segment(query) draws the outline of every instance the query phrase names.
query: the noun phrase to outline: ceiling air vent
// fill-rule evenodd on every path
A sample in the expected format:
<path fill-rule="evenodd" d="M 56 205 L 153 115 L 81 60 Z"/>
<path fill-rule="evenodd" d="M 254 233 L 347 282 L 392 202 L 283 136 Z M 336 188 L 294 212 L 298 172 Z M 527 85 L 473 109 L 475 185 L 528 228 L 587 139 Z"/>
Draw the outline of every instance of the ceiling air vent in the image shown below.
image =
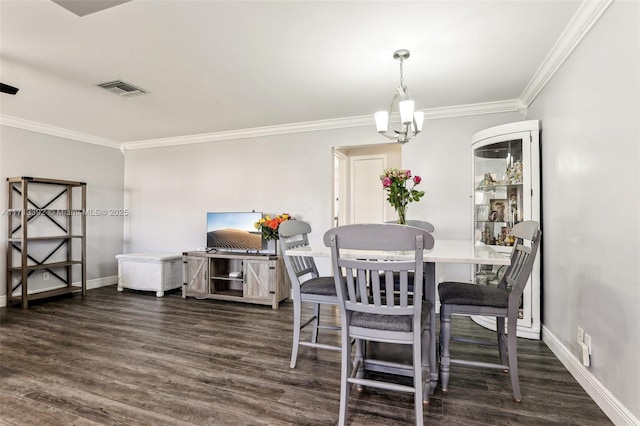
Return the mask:
<path fill-rule="evenodd" d="M 117 94 L 121 96 L 135 96 L 144 94 L 148 93 L 147 91 L 131 84 L 120 80 L 103 83 L 97 85 L 113 93 Z"/>

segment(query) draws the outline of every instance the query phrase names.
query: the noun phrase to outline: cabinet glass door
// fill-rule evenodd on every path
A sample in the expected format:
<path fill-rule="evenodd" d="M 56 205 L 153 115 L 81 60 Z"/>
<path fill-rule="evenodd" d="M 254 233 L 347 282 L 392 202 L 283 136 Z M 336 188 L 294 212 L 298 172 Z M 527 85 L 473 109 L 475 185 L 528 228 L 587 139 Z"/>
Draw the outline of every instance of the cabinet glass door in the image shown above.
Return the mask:
<path fill-rule="evenodd" d="M 493 247 L 498 250 L 509 252 L 514 242 L 510 234 L 510 230 L 515 224 L 528 218 L 523 197 L 524 184 L 523 171 L 523 139 L 512 139 L 505 141 L 488 144 L 474 149 L 474 177 L 475 239 Z"/>

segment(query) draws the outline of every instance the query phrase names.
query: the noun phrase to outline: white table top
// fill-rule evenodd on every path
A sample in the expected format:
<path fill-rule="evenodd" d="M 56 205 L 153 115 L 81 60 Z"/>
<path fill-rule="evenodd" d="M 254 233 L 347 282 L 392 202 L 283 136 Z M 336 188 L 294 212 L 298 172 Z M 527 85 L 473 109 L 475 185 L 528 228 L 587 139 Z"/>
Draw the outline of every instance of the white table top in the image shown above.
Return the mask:
<path fill-rule="evenodd" d="M 499 265 L 510 265 L 509 253 L 501 253 L 488 246 L 481 243 L 470 240 L 452 240 L 436 239 L 433 249 L 424 251 L 424 261 L 438 263 L 482 264 Z M 413 257 L 405 252 L 344 250 L 340 250 L 343 256 L 362 257 L 365 252 L 367 257 L 385 260 L 409 260 Z M 322 257 L 330 257 L 331 253 L 329 248 L 324 246 L 313 246 L 296 249 L 287 250 L 288 254 L 301 256 Z"/>

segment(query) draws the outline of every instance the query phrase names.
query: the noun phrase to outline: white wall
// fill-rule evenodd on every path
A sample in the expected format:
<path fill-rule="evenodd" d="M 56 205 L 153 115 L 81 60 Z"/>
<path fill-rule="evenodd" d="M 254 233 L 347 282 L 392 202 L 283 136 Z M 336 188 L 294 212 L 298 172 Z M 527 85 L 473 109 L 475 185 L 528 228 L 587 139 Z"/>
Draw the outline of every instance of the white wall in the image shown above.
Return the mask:
<path fill-rule="evenodd" d="M 6 126 L 0 126 L 0 182 L 4 185 L 0 191 L 0 211 L 7 208 L 6 177 L 27 176 L 77 181 L 87 182 L 87 209 L 122 209 L 124 204 L 123 198 L 124 176 L 124 158 L 120 151 L 116 149 L 80 142 Z M 117 265 L 114 256 L 122 252 L 124 216 L 99 217 L 87 216 L 87 281 L 94 280 L 93 285 L 112 284 L 117 276 Z M 0 248 L 0 270 L 4 271 L 6 263 L 6 243 L 1 243 Z M 0 297 L 6 295 L 6 276 L 3 272 L 0 276 Z M 0 239 L 5 242 L 7 235 L 6 218 L 0 228 Z"/>
<path fill-rule="evenodd" d="M 244 211 L 253 209 L 271 214 L 285 212 L 310 222 L 313 229 L 310 243 L 321 245 L 323 233 L 331 227 L 332 211 L 333 162 L 332 147 L 379 144 L 388 142 L 376 133 L 373 126 L 366 127 L 274 136 L 127 151 L 125 155 L 125 180 L 126 206 L 131 212 L 125 223 L 125 252 L 155 250 L 172 251 L 178 253 L 204 246 L 206 230 L 205 215 L 207 211 Z M 427 121 L 423 133 L 403 147 L 403 166 L 424 177 L 420 187 L 427 193 L 419 203 L 413 203 L 408 210 L 408 219 L 426 218 L 436 226 L 436 238 L 469 238 L 471 231 L 470 194 L 470 153 L 471 135 L 481 129 L 521 119 L 516 112 Z M 469 279 L 468 268 L 459 269 L 437 271 L 451 278 Z M 328 262 L 317 266 L 329 274 Z"/>
<path fill-rule="evenodd" d="M 576 329 L 580 325 L 592 338 L 592 366 L 587 370 L 638 419 L 640 415 L 640 286 L 640 175 L 638 171 L 640 162 L 640 2 L 614 2 L 587 35 L 531 106 L 529 118 L 542 120 L 543 244 L 543 325 L 577 357 Z"/>

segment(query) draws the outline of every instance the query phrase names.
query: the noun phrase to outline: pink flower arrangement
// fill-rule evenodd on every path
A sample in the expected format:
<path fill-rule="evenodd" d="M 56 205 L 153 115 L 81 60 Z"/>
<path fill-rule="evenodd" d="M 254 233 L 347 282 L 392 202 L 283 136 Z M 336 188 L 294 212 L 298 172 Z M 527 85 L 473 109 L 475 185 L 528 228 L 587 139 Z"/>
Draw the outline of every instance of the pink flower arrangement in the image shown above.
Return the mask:
<path fill-rule="evenodd" d="M 397 212 L 399 216 L 398 223 L 402 224 L 406 224 L 406 209 L 409 203 L 414 201 L 418 201 L 424 196 L 425 192 L 416 190 L 415 186 L 421 183 L 422 179 L 419 175 L 413 176 L 410 170 L 404 170 L 393 168 L 385 170 L 380 177 L 383 187 L 383 189 L 387 191 L 388 195 L 387 199 Z M 411 188 L 407 188 L 407 182 L 413 182 Z"/>

